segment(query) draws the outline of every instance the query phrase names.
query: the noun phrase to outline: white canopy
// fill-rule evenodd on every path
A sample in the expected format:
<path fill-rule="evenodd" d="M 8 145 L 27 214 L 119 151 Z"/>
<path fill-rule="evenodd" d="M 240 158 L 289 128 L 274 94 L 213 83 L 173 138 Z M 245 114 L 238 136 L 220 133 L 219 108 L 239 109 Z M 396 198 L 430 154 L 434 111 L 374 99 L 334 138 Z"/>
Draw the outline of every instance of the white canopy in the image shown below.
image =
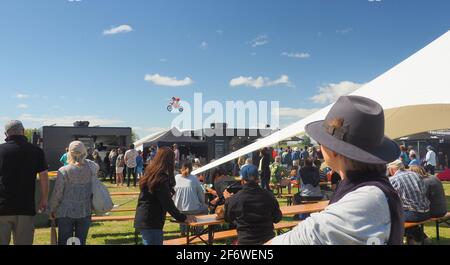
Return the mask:
<path fill-rule="evenodd" d="M 393 139 L 425 131 L 450 128 L 450 31 L 445 34 L 398 65 L 351 94 L 370 98 L 380 103 L 385 110 L 386 130 L 386 135 Z M 332 106 L 331 105 L 263 139 L 219 159 L 193 172 L 193 174 L 198 174 L 261 148 L 273 145 L 287 138 L 302 134 L 306 125 L 312 122 L 324 119 Z"/>
<path fill-rule="evenodd" d="M 134 143 L 135 147 L 136 150 L 140 150 L 143 151 L 143 147 L 145 143 L 150 142 L 158 138 L 167 132 L 168 130 L 164 131 L 160 131 L 149 135 L 139 140 Z"/>

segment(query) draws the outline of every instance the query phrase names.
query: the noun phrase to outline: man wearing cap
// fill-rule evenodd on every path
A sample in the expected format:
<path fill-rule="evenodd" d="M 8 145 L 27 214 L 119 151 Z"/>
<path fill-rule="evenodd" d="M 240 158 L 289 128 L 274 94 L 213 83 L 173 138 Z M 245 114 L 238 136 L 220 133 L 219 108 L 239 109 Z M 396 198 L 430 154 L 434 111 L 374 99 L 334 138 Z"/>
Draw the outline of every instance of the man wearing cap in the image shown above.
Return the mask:
<path fill-rule="evenodd" d="M 273 223 L 278 223 L 283 218 L 277 201 L 271 192 L 263 189 L 259 185 L 258 168 L 252 164 L 248 164 L 241 168 L 241 183 L 244 188 L 234 195 L 229 193 L 228 191 L 224 191 L 225 203 L 225 221 L 236 225 L 238 233 L 238 245 L 260 245 L 265 243 L 275 235 Z"/>
<path fill-rule="evenodd" d="M 267 244 L 282 245 L 354 245 L 377 244 L 399 245 L 403 243 L 404 224 L 402 204 L 398 195 L 386 176 L 386 164 L 396 160 L 400 153 L 399 146 L 384 135 L 384 112 L 382 106 L 370 99 L 358 96 L 342 96 L 332 107 L 325 120 L 311 123 L 306 126 L 306 133 L 321 145 L 321 149 L 327 165 L 338 173 L 342 179 L 333 196 L 328 207 L 320 213 L 314 213 L 291 231 L 275 238 Z"/>
<path fill-rule="evenodd" d="M 36 215 L 35 202 L 35 185 L 37 173 L 39 174 L 41 197 L 39 205 L 39 211 L 45 211 L 47 207 L 48 193 L 48 167 L 44 153 L 41 149 L 29 143 L 24 135 L 24 127 L 20 121 L 10 121 L 5 127 L 6 138 L 5 143 L 0 145 L 0 245 L 9 245 L 11 240 L 11 233 L 15 245 L 32 245 L 34 236 L 34 216 Z"/>
<path fill-rule="evenodd" d="M 396 160 L 388 165 L 388 169 L 390 177 L 389 179 L 392 185 L 397 191 L 401 199 L 404 212 L 404 219 L 408 222 L 420 222 L 430 218 L 430 202 L 427 197 L 427 192 L 425 183 L 421 176 L 414 172 L 413 171 L 405 170 L 405 166 L 401 160 Z M 418 242 L 423 242 L 426 237 L 421 228 L 417 226 L 406 230 L 407 240 L 408 244 L 415 244 Z"/>

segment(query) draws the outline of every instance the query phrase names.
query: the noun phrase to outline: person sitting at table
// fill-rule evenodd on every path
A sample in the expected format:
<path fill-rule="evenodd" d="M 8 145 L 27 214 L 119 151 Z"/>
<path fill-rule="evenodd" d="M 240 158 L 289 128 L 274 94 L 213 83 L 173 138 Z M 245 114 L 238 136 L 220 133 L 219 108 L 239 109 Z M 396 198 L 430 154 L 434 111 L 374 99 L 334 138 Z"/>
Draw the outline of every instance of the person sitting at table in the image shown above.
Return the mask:
<path fill-rule="evenodd" d="M 208 195 L 209 193 L 211 197 L 210 204 L 213 211 L 216 207 L 224 204 L 223 192 L 228 186 L 236 181 L 234 178 L 227 176 L 226 171 L 221 167 L 217 167 L 219 168 L 214 169 L 213 174 L 212 172 L 213 187 L 207 189 Z"/>
<path fill-rule="evenodd" d="M 169 147 L 160 147 L 150 165 L 147 167 L 143 176 L 138 183 L 141 191 L 138 200 L 134 224 L 135 229 L 140 230 L 144 245 L 163 245 L 163 228 L 165 223 L 167 211 L 175 219 L 180 222 L 190 223 L 196 220 L 194 216 L 187 216 L 179 211 L 176 207 L 172 199 L 175 192 L 174 188 L 176 183 L 174 178 L 175 164 L 175 154 Z"/>
<path fill-rule="evenodd" d="M 320 175 L 319 168 L 313 166 L 313 159 L 309 157 L 305 159 L 305 166 L 300 169 L 298 174 L 300 178 L 299 177 L 301 188 L 300 196 L 302 201 L 313 201 L 322 200 L 323 196 L 320 186 Z"/>
<path fill-rule="evenodd" d="M 403 244 L 404 222 L 402 204 L 400 198 L 386 176 L 386 164 L 399 158 L 400 152 L 397 143 L 384 136 L 385 121 L 383 108 L 376 102 L 370 99 L 358 96 L 341 96 L 333 106 L 324 121 L 319 121 L 308 124 L 305 129 L 307 134 L 321 145 L 321 150 L 327 165 L 337 171 L 342 179 L 329 205 L 322 212 L 314 213 L 291 231 L 275 238 L 267 244 L 278 245 L 355 245 L 378 244 L 399 245 Z"/>
<path fill-rule="evenodd" d="M 180 210 L 183 214 L 188 215 L 202 215 L 208 213 L 208 209 L 205 203 L 205 194 L 200 182 L 195 175 L 191 175 L 192 169 L 192 164 L 189 162 L 183 162 L 181 169 L 181 174 L 176 175 L 175 178 L 176 184 L 174 190 L 175 190 L 175 194 L 173 198 L 175 204 L 178 210 Z M 186 229 L 186 225 L 180 224 L 181 235 L 185 237 Z"/>
<path fill-rule="evenodd" d="M 447 205 L 445 191 L 443 185 L 441 181 L 437 176 L 428 174 L 425 169 L 421 166 L 410 166 L 408 170 L 415 172 L 420 175 L 423 179 L 426 189 L 426 193 L 427 197 L 430 202 L 430 218 L 439 218 L 445 216 L 447 212 Z"/>
<path fill-rule="evenodd" d="M 408 222 L 419 222 L 424 221 L 430 218 L 429 212 L 430 208 L 430 203 L 426 196 L 426 188 L 422 177 L 415 172 L 406 170 L 403 162 L 399 159 L 389 164 L 388 167 L 391 184 L 397 191 L 401 199 L 403 206 L 405 221 Z M 406 229 L 407 243 L 410 244 L 418 244 L 424 241 L 426 237 L 423 230 L 420 226 L 410 228 Z"/>
<path fill-rule="evenodd" d="M 225 170 L 223 168 L 219 168 L 213 173 L 214 179 L 214 189 L 216 192 L 218 197 L 223 197 L 223 193 L 224 191 L 228 186 L 236 181 L 237 180 L 232 177 L 227 175 Z"/>
<path fill-rule="evenodd" d="M 273 223 L 279 223 L 282 219 L 282 214 L 278 202 L 270 191 L 262 189 L 259 185 L 258 169 L 253 164 L 245 167 L 241 170 L 242 178 L 241 183 L 244 188 L 235 194 L 229 193 L 227 189 L 224 191 L 225 203 L 225 209 L 224 218 L 226 222 L 236 225 L 238 236 L 238 245 L 262 245 L 275 235 Z"/>

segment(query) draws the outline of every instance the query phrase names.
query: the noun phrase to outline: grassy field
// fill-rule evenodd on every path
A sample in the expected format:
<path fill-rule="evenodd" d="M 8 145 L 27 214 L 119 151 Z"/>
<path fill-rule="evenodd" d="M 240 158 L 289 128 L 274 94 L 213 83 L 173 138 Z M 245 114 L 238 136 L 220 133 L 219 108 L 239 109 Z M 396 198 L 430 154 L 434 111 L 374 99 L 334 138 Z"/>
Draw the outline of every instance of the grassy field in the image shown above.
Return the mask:
<path fill-rule="evenodd" d="M 110 222 L 96 223 L 92 224 L 89 234 L 87 244 L 92 245 L 134 245 L 134 230 L 132 221 L 127 221 L 125 222 Z M 436 234 L 434 223 L 430 223 L 425 226 L 425 232 L 432 240 L 434 244 L 439 244 L 450 245 L 450 227 L 443 224 L 440 229 L 440 241 L 435 240 Z M 50 228 L 41 228 L 36 230 L 35 237 L 35 244 L 42 245 L 48 245 L 50 242 Z M 124 197 L 113 197 L 114 203 L 118 205 L 125 204 L 120 208 L 129 208 L 136 207 L 137 197 L 135 196 L 128 196 Z M 180 237 L 178 224 L 175 224 L 167 221 L 164 228 L 164 233 L 165 239 Z M 113 185 L 106 183 L 106 184 L 111 192 L 125 192 L 138 191 L 138 188 L 130 188 L 122 187 L 118 188 Z M 446 193 L 448 209 L 450 210 L 450 184 L 448 181 L 444 186 Z M 126 212 L 124 213 L 114 213 L 110 215 L 134 215 L 134 212 Z M 286 205 L 286 201 L 283 199 L 279 200 L 280 205 Z M 285 217 L 286 222 L 293 219 Z M 219 244 L 225 244 L 228 242 L 219 242 Z"/>

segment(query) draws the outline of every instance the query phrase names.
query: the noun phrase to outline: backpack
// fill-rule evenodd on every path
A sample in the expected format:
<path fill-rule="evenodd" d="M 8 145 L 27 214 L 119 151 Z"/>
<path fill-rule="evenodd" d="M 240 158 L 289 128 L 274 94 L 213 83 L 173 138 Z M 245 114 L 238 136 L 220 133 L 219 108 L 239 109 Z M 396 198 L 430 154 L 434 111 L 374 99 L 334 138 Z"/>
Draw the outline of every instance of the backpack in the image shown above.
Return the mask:
<path fill-rule="evenodd" d="M 103 215 L 108 212 L 112 210 L 114 207 L 114 205 L 109 192 L 105 185 L 97 178 L 96 170 L 91 165 L 91 161 L 87 161 L 87 162 L 92 174 L 92 206 L 93 210 L 96 215 Z"/>

